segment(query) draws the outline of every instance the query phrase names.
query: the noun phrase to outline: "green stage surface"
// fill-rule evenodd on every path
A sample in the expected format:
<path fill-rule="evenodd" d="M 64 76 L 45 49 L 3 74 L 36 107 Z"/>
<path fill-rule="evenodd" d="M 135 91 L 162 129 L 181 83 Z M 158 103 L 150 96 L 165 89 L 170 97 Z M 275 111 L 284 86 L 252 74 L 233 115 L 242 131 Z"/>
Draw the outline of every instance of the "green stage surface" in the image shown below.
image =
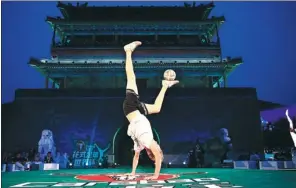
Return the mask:
<path fill-rule="evenodd" d="M 139 182 L 133 182 L 137 184 L 132 186 L 122 185 L 111 185 L 106 182 L 95 183 L 98 181 L 86 181 L 75 178 L 75 175 L 100 174 L 123 174 L 131 170 L 128 168 L 115 168 L 113 169 L 70 169 L 55 171 L 39 171 L 17 172 L 6 172 L 2 173 L 2 187 L 7 188 L 12 186 L 17 187 L 15 185 L 28 182 L 58 182 L 56 183 L 47 183 L 49 184 L 42 183 L 27 185 L 22 187 L 91 187 L 95 188 L 100 187 L 164 187 L 209 187 L 213 188 L 224 187 L 242 187 L 253 188 L 257 187 L 264 188 L 296 188 L 296 171 L 290 170 L 280 171 L 246 170 L 224 169 L 204 169 L 176 168 L 166 168 L 161 170 L 162 174 L 171 174 L 180 175 L 175 179 L 183 179 L 182 181 L 186 179 L 193 179 L 200 178 L 195 181 L 186 183 L 172 183 L 170 184 L 166 182 L 158 183 L 157 182 L 145 184 Z M 142 168 L 137 171 L 140 175 L 141 173 L 145 174 L 154 172 L 152 168 Z M 78 182 L 94 182 L 92 183 L 87 183 L 81 186 L 75 186 L 73 185 Z M 63 186 L 58 186 L 58 183 L 73 183 Z M 217 178 L 215 179 L 199 179 L 201 178 Z M 223 186 L 220 185 L 222 181 Z"/>

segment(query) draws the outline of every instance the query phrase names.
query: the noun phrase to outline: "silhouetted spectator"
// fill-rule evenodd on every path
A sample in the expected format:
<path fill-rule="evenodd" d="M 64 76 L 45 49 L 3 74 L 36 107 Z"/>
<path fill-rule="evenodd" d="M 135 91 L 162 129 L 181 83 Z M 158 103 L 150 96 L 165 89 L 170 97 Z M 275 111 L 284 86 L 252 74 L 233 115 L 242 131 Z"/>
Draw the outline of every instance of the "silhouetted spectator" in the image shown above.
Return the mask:
<path fill-rule="evenodd" d="M 51 157 L 51 152 L 48 152 L 46 157 L 45 155 L 44 162 L 45 163 L 53 163 L 54 161 L 52 155 Z"/>
<path fill-rule="evenodd" d="M 14 159 L 13 161 L 14 161 L 16 168 L 16 170 L 24 171 L 25 169 L 25 165 L 24 167 L 25 161 L 25 160 L 21 155 L 19 152 Z"/>

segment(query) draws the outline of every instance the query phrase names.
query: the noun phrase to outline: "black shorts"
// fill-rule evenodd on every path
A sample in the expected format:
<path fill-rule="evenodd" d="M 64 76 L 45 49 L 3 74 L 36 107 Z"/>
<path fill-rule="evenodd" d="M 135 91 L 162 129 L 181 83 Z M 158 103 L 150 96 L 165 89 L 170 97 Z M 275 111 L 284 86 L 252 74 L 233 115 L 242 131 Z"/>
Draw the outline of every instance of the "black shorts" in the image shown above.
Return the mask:
<path fill-rule="evenodd" d="M 125 99 L 123 103 L 123 110 L 125 115 L 129 115 L 128 114 L 137 110 L 139 110 L 141 114 L 147 115 L 148 113 L 148 111 L 144 103 L 140 101 L 139 97 L 140 96 L 136 94 L 134 90 L 130 89 L 127 89 L 126 91 L 126 95 Z"/>

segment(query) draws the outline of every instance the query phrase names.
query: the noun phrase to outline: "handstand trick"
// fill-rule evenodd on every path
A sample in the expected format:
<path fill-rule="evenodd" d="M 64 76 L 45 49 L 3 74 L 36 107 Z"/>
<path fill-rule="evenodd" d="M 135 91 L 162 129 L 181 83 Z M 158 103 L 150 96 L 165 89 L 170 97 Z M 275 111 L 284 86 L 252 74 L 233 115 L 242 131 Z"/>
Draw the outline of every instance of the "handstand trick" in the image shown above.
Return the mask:
<path fill-rule="evenodd" d="M 155 162 L 155 170 L 154 175 L 144 179 L 150 180 L 154 180 L 158 178 L 160 173 L 161 165 L 163 158 L 163 154 L 161 149 L 157 142 L 154 140 L 152 131 L 151 126 L 149 120 L 144 116 L 150 114 L 159 113 L 161 109 L 165 94 L 166 90 L 180 81 L 176 81 L 162 80 L 162 87 L 154 103 L 155 104 L 146 104 L 140 101 L 136 81 L 136 77 L 134 71 L 132 60 L 132 53 L 137 47 L 141 45 L 142 42 L 136 41 L 131 43 L 124 46 L 124 48 L 126 55 L 125 69 L 127 78 L 126 95 L 123 105 L 123 110 L 125 115 L 130 123 L 128 129 L 128 135 L 133 139 L 134 143 L 134 148 L 135 154 L 133 158 L 132 169 L 131 175 L 135 175 L 136 170 L 138 163 L 140 152 L 145 149 L 150 159 Z"/>

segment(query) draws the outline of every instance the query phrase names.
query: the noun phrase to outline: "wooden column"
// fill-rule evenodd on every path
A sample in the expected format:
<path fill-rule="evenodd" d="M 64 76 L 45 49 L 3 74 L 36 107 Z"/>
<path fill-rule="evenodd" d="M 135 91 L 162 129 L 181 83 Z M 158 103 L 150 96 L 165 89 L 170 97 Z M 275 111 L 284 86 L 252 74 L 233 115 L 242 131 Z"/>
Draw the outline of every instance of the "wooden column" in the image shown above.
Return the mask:
<path fill-rule="evenodd" d="M 93 34 L 92 39 L 92 44 L 95 45 L 96 43 L 96 36 L 97 35 Z"/>
<path fill-rule="evenodd" d="M 212 76 L 208 76 L 208 86 L 209 88 L 213 88 L 213 77 Z"/>
<path fill-rule="evenodd" d="M 45 88 L 48 89 L 49 87 L 49 77 L 47 75 L 45 78 Z"/>
<path fill-rule="evenodd" d="M 64 83 L 63 84 L 63 88 L 66 89 L 67 87 L 67 80 L 68 82 L 67 76 L 65 76 L 63 81 Z"/>
<path fill-rule="evenodd" d="M 227 78 L 225 72 L 223 75 L 223 85 L 225 89 L 227 86 Z"/>
<path fill-rule="evenodd" d="M 52 89 L 55 89 L 55 86 L 56 82 L 54 80 L 52 84 Z"/>
<path fill-rule="evenodd" d="M 55 42 L 56 32 L 57 27 L 58 26 L 54 25 L 54 29 L 52 39 L 52 46 L 55 46 Z"/>
<path fill-rule="evenodd" d="M 217 40 L 218 45 L 220 46 L 220 38 L 218 26 L 218 22 L 217 24 L 216 22 L 215 27 Z"/>

